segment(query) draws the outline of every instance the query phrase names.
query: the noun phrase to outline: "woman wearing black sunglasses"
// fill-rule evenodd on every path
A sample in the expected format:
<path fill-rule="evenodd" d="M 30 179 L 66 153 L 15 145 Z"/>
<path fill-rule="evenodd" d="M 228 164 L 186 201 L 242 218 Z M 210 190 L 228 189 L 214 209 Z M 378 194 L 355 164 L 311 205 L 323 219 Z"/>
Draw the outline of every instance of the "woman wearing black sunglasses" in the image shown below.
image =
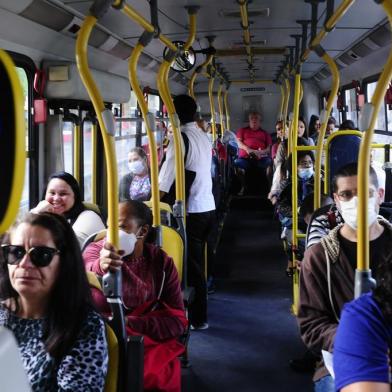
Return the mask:
<path fill-rule="evenodd" d="M 0 269 L 0 325 L 8 327 L 14 333 L 18 343 L 25 369 L 33 391 L 58 391 L 62 390 L 85 391 L 88 384 L 88 391 L 102 391 L 107 370 L 108 358 L 104 324 L 101 318 L 93 309 L 91 296 L 78 243 L 70 225 L 60 215 L 48 213 L 38 215 L 30 214 L 18 225 L 11 230 L 8 240 L 1 246 Z"/>
<path fill-rule="evenodd" d="M 52 212 L 64 216 L 71 225 L 81 246 L 90 235 L 106 228 L 100 216 L 93 211 L 85 207 L 82 201 L 81 193 L 79 185 L 75 178 L 71 174 L 64 172 L 58 172 L 50 176 L 44 192 L 43 199 L 31 212 L 35 213 Z"/>

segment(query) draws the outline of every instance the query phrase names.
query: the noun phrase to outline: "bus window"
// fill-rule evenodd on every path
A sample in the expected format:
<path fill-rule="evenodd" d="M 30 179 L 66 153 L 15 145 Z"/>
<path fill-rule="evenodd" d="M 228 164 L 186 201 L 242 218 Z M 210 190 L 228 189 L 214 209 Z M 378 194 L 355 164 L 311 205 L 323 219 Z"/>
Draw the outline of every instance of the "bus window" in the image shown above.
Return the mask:
<path fill-rule="evenodd" d="M 121 134 L 120 131 L 116 131 L 115 143 L 116 151 L 116 155 L 118 163 L 118 178 L 120 179 L 129 172 L 128 167 L 128 154 L 132 148 L 136 147 L 137 120 L 130 120 L 124 121 L 124 119 L 118 119 L 116 122 L 116 128 L 121 128 Z"/>
<path fill-rule="evenodd" d="M 392 132 L 392 109 L 389 109 L 387 106 L 387 130 L 388 132 Z"/>
<path fill-rule="evenodd" d="M 84 189 L 84 201 L 91 201 L 91 188 L 92 166 L 92 148 L 91 137 L 92 133 L 91 130 L 92 126 L 91 122 L 85 121 L 83 131 L 83 157 Z"/>
<path fill-rule="evenodd" d="M 73 174 L 73 124 L 70 122 L 63 122 L 63 145 L 64 167 L 64 171 Z"/>
<path fill-rule="evenodd" d="M 131 92 L 130 99 L 128 103 L 122 104 L 122 116 L 125 118 L 136 118 L 137 116 L 138 107 L 136 95 L 132 90 Z"/>
<path fill-rule="evenodd" d="M 358 114 L 357 110 L 356 93 L 356 89 L 352 88 L 354 89 L 345 90 L 345 102 L 347 107 L 346 118 L 348 120 L 352 120 L 357 128 L 358 124 Z"/>
<path fill-rule="evenodd" d="M 160 109 L 160 97 L 157 95 L 148 94 L 148 111 L 154 114 L 154 117 L 158 111 L 159 113 Z"/>
<path fill-rule="evenodd" d="M 28 88 L 28 78 L 26 73 L 24 69 L 20 67 L 16 67 L 17 72 L 22 86 L 24 97 L 24 104 L 25 126 L 26 153 L 28 157 L 29 145 L 29 138 L 28 115 L 29 111 Z M 19 210 L 19 215 L 21 215 L 29 210 L 29 157 L 26 160 L 25 174 L 24 185 L 23 189 L 21 202 Z"/>
<path fill-rule="evenodd" d="M 382 104 L 379 112 L 375 126 L 375 130 L 386 130 L 385 117 L 385 104 Z M 377 85 L 377 81 L 372 83 L 368 83 L 367 86 L 367 102 L 371 102 L 373 95 Z"/>

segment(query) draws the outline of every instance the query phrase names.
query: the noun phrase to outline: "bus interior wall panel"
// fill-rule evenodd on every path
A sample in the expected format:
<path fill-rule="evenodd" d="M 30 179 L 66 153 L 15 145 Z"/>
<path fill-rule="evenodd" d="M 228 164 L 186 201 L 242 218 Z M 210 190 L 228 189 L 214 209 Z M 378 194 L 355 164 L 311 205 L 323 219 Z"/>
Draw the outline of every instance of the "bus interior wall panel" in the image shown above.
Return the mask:
<path fill-rule="evenodd" d="M 60 81 L 54 81 L 48 80 L 45 91 L 45 96 L 49 99 L 74 99 L 87 101 L 89 100 L 89 96 L 81 80 L 75 63 L 59 62 L 55 62 L 44 62 L 43 67 L 47 72 L 48 76 L 50 67 L 65 65 L 68 70 L 68 80 Z M 96 70 L 92 70 L 93 77 L 97 84 L 97 86 L 102 95 L 102 99 L 106 102 L 127 103 L 130 98 L 130 90 L 128 80 L 119 76 Z"/>

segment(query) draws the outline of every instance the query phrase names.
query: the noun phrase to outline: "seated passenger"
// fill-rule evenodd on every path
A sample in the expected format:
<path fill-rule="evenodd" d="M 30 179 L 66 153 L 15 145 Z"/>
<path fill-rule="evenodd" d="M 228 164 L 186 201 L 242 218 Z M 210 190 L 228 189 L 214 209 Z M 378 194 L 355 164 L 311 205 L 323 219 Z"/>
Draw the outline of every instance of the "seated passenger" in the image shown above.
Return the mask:
<path fill-rule="evenodd" d="M 1 246 L 4 258 L 0 264 L 0 325 L 8 328 L 15 334 L 23 363 L 33 391 L 85 391 L 88 384 L 90 391 L 103 391 L 108 362 L 108 356 L 104 322 L 94 310 L 79 245 L 71 227 L 62 216 L 50 213 L 36 214 L 28 214 L 21 223 L 12 229 L 7 242 Z"/>
<path fill-rule="evenodd" d="M 144 335 L 145 351 L 144 384 L 145 390 L 174 391 L 180 391 L 180 364 L 177 358 L 185 348 L 176 340 L 184 333 L 187 322 L 184 311 L 181 289 L 177 271 L 171 258 L 163 251 L 151 242 L 152 214 L 149 208 L 139 201 L 126 201 L 119 204 L 119 225 L 121 237 L 125 237 L 128 248 L 126 254 L 122 250 L 116 251 L 112 245 L 104 240 L 89 245 L 83 253 L 86 269 L 102 276 L 107 272 L 121 269 L 122 273 L 123 302 L 126 309 L 126 326 L 128 335 Z M 105 315 L 110 315 L 110 308 L 102 292 L 93 288 L 93 298 L 98 309 Z"/>
<path fill-rule="evenodd" d="M 390 369 L 390 354 L 392 350 L 392 259 L 389 254 L 388 260 L 379 265 L 377 276 L 377 287 L 374 292 L 365 294 L 354 301 L 344 306 L 341 319 L 336 334 L 334 345 L 334 367 L 336 387 L 338 391 L 347 392 L 390 392 L 391 388 Z"/>
<path fill-rule="evenodd" d="M 285 174 L 286 164 L 288 153 L 288 139 L 286 139 L 281 143 L 280 143 L 274 163 L 275 165 L 275 170 L 270 191 L 268 195 L 268 198 L 274 206 L 276 204 L 278 197 L 282 189 L 282 183 L 285 178 Z M 301 116 L 298 121 L 298 132 L 297 145 L 314 145 L 314 142 L 311 138 L 307 137 L 306 124 Z"/>
<path fill-rule="evenodd" d="M 79 185 L 76 180 L 71 174 L 64 172 L 59 172 L 50 176 L 44 192 L 44 199 L 30 212 L 34 213 L 51 212 L 64 216 L 71 225 L 79 242 L 81 247 L 85 240 L 92 234 L 105 228 L 101 218 L 97 213 L 85 207 L 82 201 Z"/>
<path fill-rule="evenodd" d="M 151 197 L 151 186 L 146 152 L 141 147 L 134 147 L 128 155 L 128 163 L 129 173 L 123 176 L 120 181 L 119 190 L 119 197 L 120 201 L 131 200 L 148 201 Z"/>
<path fill-rule="evenodd" d="M 318 115 L 311 115 L 309 122 L 309 128 L 308 133 L 310 137 L 311 138 L 312 138 L 314 142 L 316 142 L 318 137 L 318 133 L 319 133 L 321 127 L 321 123 Z"/>
<path fill-rule="evenodd" d="M 314 177 L 314 157 L 311 152 L 303 151 L 299 151 L 297 154 L 297 161 L 298 191 L 298 207 L 300 207 L 303 201 L 308 194 L 313 193 Z M 278 199 L 278 211 L 279 219 L 283 227 L 291 228 L 292 218 L 292 178 L 290 177 L 285 181 Z M 288 170 L 291 174 L 291 156 L 288 161 Z"/>
<path fill-rule="evenodd" d="M 358 128 L 357 128 L 352 120 L 345 120 L 340 124 L 339 129 L 340 130 L 358 130 Z"/>
<path fill-rule="evenodd" d="M 235 160 L 235 165 L 237 168 L 238 176 L 241 183 L 241 189 L 238 195 L 243 195 L 245 191 L 245 172 L 252 166 L 266 171 L 267 177 L 270 173 L 270 170 L 272 165 L 272 161 L 270 155 L 270 150 L 272 143 L 272 139 L 268 132 L 261 129 L 261 115 L 257 112 L 249 112 L 249 126 L 239 129 L 236 134 L 239 151 L 239 158 Z"/>
<path fill-rule="evenodd" d="M 277 121 L 275 126 L 276 130 L 277 141 L 272 145 L 271 150 L 271 157 L 274 162 L 274 166 L 276 167 L 275 163 L 275 159 L 277 154 L 278 149 L 281 143 L 284 139 L 284 123 L 282 120 L 278 120 L 280 121 Z"/>
<path fill-rule="evenodd" d="M 321 354 L 322 349 L 333 353 L 333 346 L 341 310 L 344 304 L 352 300 L 354 296 L 354 275 L 357 257 L 357 207 L 358 203 L 357 190 L 357 163 L 352 163 L 341 168 L 333 179 L 334 200 L 345 222 L 332 229 L 327 236 L 322 238 L 320 243 L 314 245 L 305 252 L 304 259 L 301 265 L 300 280 L 300 296 L 298 314 L 298 320 L 302 338 L 307 347 L 316 353 Z M 388 258 L 391 252 L 392 226 L 382 218 L 377 216 L 384 192 L 379 188 L 376 173 L 370 167 L 368 215 L 370 246 L 370 266 L 373 271 Z M 313 380 L 315 381 L 315 391 L 335 391 L 334 383 L 322 361 L 316 369 Z"/>
<path fill-rule="evenodd" d="M 335 133 L 336 119 L 332 116 L 330 117 L 329 118 L 327 124 L 326 132 L 325 136 L 327 137 L 331 135 L 334 131 Z"/>

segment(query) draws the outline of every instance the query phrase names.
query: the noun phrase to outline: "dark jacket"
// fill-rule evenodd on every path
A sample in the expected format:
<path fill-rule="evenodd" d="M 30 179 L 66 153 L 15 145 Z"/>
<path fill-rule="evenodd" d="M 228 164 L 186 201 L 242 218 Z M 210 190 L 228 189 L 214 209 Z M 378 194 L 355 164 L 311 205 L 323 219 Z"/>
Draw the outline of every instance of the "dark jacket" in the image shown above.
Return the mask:
<path fill-rule="evenodd" d="M 350 262 L 341 249 L 338 232 L 343 225 L 342 223 L 329 232 L 328 236 L 322 238 L 320 243 L 314 245 L 306 251 L 300 274 L 300 294 L 298 314 L 298 320 L 301 336 L 307 347 L 316 353 L 321 354 L 322 349 L 333 353 L 333 345 L 336 331 L 339 321 L 340 314 L 344 304 L 354 299 L 354 278 L 355 272 Z M 322 361 L 318 364 L 314 377 L 314 381 L 326 376 L 328 372 Z M 392 241 L 392 225 L 383 219 L 378 221 L 384 226 L 390 241 Z M 387 254 L 381 255 L 386 258 Z"/>

